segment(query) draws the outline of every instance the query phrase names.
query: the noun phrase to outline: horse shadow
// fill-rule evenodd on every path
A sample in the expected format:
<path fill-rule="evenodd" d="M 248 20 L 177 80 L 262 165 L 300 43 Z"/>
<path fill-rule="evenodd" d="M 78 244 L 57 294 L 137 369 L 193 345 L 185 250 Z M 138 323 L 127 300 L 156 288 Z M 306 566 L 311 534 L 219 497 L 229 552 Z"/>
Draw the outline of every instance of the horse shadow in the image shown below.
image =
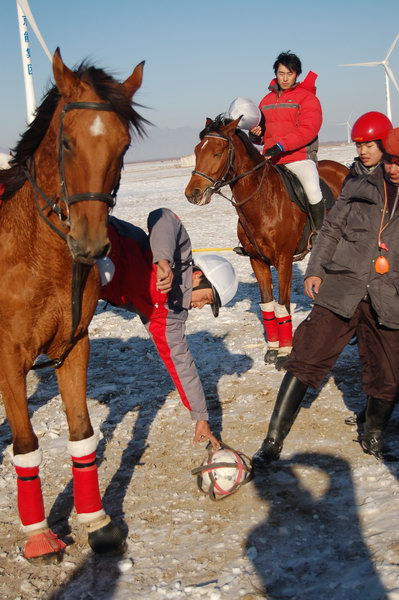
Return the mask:
<path fill-rule="evenodd" d="M 331 600 L 364 600 L 386 600 L 387 594 L 374 567 L 370 553 L 363 539 L 357 511 L 350 465 L 344 459 L 325 453 L 297 453 L 288 460 L 281 460 L 263 473 L 256 474 L 254 482 L 258 496 L 269 506 L 267 519 L 249 533 L 246 543 L 246 553 L 255 568 L 261 587 L 259 591 L 269 598 L 289 598 L 293 600 L 316 600 L 327 597 Z"/>
<path fill-rule="evenodd" d="M 114 471 L 103 495 L 103 504 L 106 511 L 127 535 L 128 528 L 125 521 L 123 504 L 129 485 L 138 466 L 145 464 L 145 452 L 148 446 L 148 437 L 157 415 L 170 393 L 175 387 L 164 367 L 151 340 L 131 336 L 127 341 L 116 338 L 91 339 L 91 357 L 88 375 L 88 395 L 107 407 L 109 413 L 102 420 L 101 430 L 103 437 L 97 451 L 99 464 L 106 459 L 106 447 L 116 436 L 116 429 L 132 411 L 137 413 L 128 442 L 122 452 L 118 467 Z M 215 337 L 205 330 L 187 336 L 190 348 L 199 371 L 207 400 L 211 428 L 216 437 L 220 437 L 223 430 L 223 409 L 217 387 L 221 376 L 235 374 L 239 376 L 252 368 L 252 359 L 244 354 L 232 354 L 225 345 L 224 336 Z M 48 518 L 49 524 L 56 533 L 67 540 L 70 529 L 67 519 L 73 508 L 73 491 L 71 480 L 54 502 Z M 116 565 L 120 557 L 109 563 L 109 558 L 91 555 L 73 574 L 71 578 L 52 598 L 61 598 L 71 583 L 72 589 L 77 577 L 85 579 L 85 569 L 107 569 L 107 573 L 113 572 L 112 564 Z M 211 353 L 217 357 L 217 363 L 213 364 L 209 359 Z M 121 571 L 115 566 L 115 583 Z M 107 579 L 107 588 L 112 588 L 112 577 Z M 104 367 L 104 362 L 112 365 L 112 376 L 110 368 Z M 191 419 L 187 411 L 183 418 Z"/>

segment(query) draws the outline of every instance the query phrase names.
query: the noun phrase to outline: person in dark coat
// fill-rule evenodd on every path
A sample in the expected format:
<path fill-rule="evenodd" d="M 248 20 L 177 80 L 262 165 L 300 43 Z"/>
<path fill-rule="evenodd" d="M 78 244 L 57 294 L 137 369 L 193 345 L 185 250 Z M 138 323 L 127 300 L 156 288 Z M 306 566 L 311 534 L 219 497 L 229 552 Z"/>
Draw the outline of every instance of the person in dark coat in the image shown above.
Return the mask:
<path fill-rule="evenodd" d="M 308 317 L 300 324 L 295 333 L 292 351 L 285 365 L 287 371 L 280 386 L 266 438 L 253 458 L 258 467 L 279 458 L 284 440 L 291 428 L 308 387 L 319 388 L 324 377 L 332 368 L 341 352 L 353 335 L 357 333 L 359 353 L 362 365 L 362 382 L 367 401 L 364 429 L 359 440 L 364 452 L 383 459 L 383 433 L 399 395 L 399 149 L 399 127 L 390 131 L 384 143 L 384 161 L 372 174 L 358 177 L 349 181 L 344 188 L 335 206 L 327 217 L 311 255 L 305 277 L 305 293 L 316 302 Z"/>

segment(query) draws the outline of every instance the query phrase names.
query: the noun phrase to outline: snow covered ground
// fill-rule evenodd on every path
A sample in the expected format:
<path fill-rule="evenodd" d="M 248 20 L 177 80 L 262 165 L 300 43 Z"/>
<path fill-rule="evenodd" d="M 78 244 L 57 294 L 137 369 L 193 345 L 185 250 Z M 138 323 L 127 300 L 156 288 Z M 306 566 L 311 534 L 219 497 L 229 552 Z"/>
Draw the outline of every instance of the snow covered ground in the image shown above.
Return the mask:
<path fill-rule="evenodd" d="M 50 525 L 68 544 L 63 563 L 35 566 L 21 557 L 22 539 L 15 506 L 15 478 L 7 447 L 11 438 L 6 422 L 0 424 L 0 444 L 3 454 L 0 476 L 0 597 L 8 600 L 30 599 L 75 600 L 89 598 L 127 600 L 192 599 L 227 600 L 268 598 L 272 600 L 399 600 L 399 462 L 381 463 L 363 453 L 356 441 L 356 428 L 344 425 L 344 418 L 364 404 L 359 378 L 359 364 L 356 346 L 347 347 L 321 390 L 309 394 L 286 443 L 280 461 L 232 496 L 215 504 L 199 492 L 190 470 L 201 463 L 205 455 L 204 447 L 192 444 L 193 425 L 137 316 L 100 304 L 91 325 L 91 359 L 88 377 L 88 401 L 93 422 L 102 432 L 99 475 L 106 510 L 126 531 L 128 546 L 124 556 L 104 557 L 92 555 L 73 514 L 70 463 L 66 450 L 67 429 L 53 372 L 30 373 L 28 380 L 32 421 L 44 454 L 41 472 Z M 237 269 L 240 283 L 236 298 L 214 319 L 208 306 L 189 315 L 188 338 L 206 390 L 213 428 L 230 445 L 252 456 L 263 439 L 282 375 L 263 362 L 264 351 L 257 284 L 247 259 L 225 251 Z M 207 207 L 196 207 L 185 201 L 184 192 L 192 167 L 179 167 L 175 161 L 126 165 L 114 215 L 144 227 L 149 210 L 167 205 L 181 217 L 190 234 L 194 249 L 227 248 L 237 246 L 235 213 L 227 201 L 215 197 Z M 293 299 L 295 327 L 305 317 L 311 306 L 302 289 L 305 261 L 294 265 Z M 318 156 L 348 163 L 354 156 L 354 147 L 338 145 L 322 148 Z M 399 458 L 397 438 L 398 420 L 394 414 L 387 438 Z"/>

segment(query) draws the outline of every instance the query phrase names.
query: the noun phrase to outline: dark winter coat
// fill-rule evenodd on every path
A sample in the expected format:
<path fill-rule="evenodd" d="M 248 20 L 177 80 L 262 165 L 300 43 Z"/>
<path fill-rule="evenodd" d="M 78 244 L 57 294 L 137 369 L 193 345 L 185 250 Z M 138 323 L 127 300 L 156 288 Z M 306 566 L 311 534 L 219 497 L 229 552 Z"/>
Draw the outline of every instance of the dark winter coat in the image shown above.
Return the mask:
<path fill-rule="evenodd" d="M 384 203 L 384 175 L 383 166 L 379 165 L 370 175 L 361 176 L 348 181 L 334 208 L 326 219 L 311 255 L 305 277 L 318 276 L 323 280 L 315 303 L 324 307 L 344 317 L 350 318 L 361 300 L 368 296 L 381 324 L 392 329 L 399 329 L 399 212 L 398 209 L 382 234 L 382 240 L 390 250 L 381 252 L 388 259 L 390 266 L 389 272 L 384 274 L 375 273 L 374 261 L 380 254 L 377 240 Z"/>
<path fill-rule="evenodd" d="M 359 176 L 368 174 L 369 176 L 373 172 L 378 165 L 369 168 L 365 166 L 362 162 L 359 157 L 355 157 L 353 162 L 349 168 L 349 172 L 344 181 L 343 186 L 350 180 L 354 178 Z"/>

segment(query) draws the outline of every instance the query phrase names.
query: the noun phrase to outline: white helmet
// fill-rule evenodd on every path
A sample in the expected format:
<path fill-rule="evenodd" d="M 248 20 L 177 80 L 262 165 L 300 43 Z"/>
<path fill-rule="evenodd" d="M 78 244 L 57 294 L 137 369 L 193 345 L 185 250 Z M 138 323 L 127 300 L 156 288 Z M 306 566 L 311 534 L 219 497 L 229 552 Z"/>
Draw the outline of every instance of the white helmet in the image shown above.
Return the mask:
<path fill-rule="evenodd" d="M 207 493 L 212 500 L 220 500 L 237 491 L 243 485 L 252 479 L 252 463 L 251 459 L 242 453 L 237 451 L 222 443 L 221 447 L 216 450 L 209 448 L 208 455 L 200 467 L 195 468 L 190 472 L 194 475 L 197 475 L 197 485 L 202 492 Z"/>
<path fill-rule="evenodd" d="M 258 125 L 261 119 L 261 113 L 257 105 L 251 100 L 247 98 L 237 97 L 231 104 L 228 111 L 227 116 L 232 119 L 236 119 L 242 115 L 239 125 L 241 129 L 249 130 Z"/>
<path fill-rule="evenodd" d="M 220 307 L 228 303 L 236 294 L 238 286 L 238 279 L 233 265 L 226 259 L 220 255 L 212 254 L 203 254 L 194 257 L 194 266 L 198 267 L 202 272 L 211 285 L 214 295 L 214 302 L 211 306 L 214 316 L 218 316 Z M 198 287 L 206 287 L 201 285 Z"/>

